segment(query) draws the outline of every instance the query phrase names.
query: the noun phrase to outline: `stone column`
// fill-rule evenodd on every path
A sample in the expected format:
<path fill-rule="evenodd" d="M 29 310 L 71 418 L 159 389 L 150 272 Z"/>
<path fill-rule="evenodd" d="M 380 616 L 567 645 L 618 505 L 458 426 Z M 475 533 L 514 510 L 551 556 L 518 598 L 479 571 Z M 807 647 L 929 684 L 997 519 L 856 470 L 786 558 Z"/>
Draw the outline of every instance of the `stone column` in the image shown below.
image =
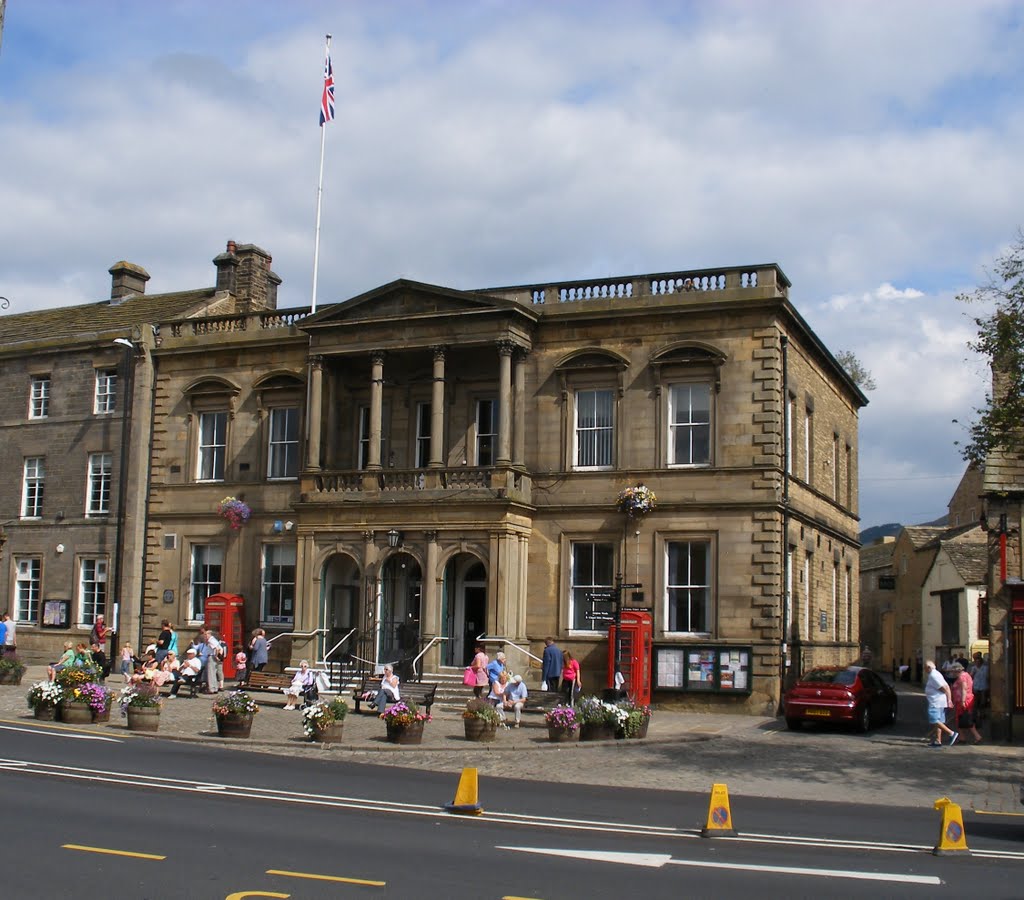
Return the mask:
<path fill-rule="evenodd" d="M 307 468 L 311 470 L 320 470 L 323 387 L 323 357 L 318 355 L 311 357 L 309 365 L 309 393 L 307 435 Z"/>
<path fill-rule="evenodd" d="M 382 416 L 383 398 L 383 365 L 384 355 L 383 351 L 374 351 L 371 355 L 371 378 L 369 444 L 367 457 L 369 470 L 378 470 L 382 469 L 381 460 Z"/>
<path fill-rule="evenodd" d="M 514 416 L 512 464 L 519 466 L 525 466 L 525 360 L 526 352 L 520 349 L 515 355 L 514 382 Z"/>
<path fill-rule="evenodd" d="M 440 579 L 437 572 L 439 550 L 437 540 L 439 532 L 429 531 L 424 534 L 427 543 L 426 550 L 425 570 L 422 574 L 422 602 L 420 614 L 420 625 L 421 637 L 426 642 L 440 634 L 440 612 L 441 608 L 439 592 Z M 435 644 L 425 655 L 422 661 L 424 671 L 428 665 L 436 671 L 440 663 L 440 647 Z"/>
<path fill-rule="evenodd" d="M 431 409 L 431 433 L 429 466 L 433 468 L 444 468 L 444 407 L 445 385 L 445 347 L 438 346 L 433 348 L 433 371 Z"/>
<path fill-rule="evenodd" d="M 498 345 L 499 359 L 499 410 L 497 466 L 508 466 L 511 461 L 510 444 L 512 395 L 511 376 L 511 363 L 513 350 L 515 345 L 509 341 L 500 341 Z"/>

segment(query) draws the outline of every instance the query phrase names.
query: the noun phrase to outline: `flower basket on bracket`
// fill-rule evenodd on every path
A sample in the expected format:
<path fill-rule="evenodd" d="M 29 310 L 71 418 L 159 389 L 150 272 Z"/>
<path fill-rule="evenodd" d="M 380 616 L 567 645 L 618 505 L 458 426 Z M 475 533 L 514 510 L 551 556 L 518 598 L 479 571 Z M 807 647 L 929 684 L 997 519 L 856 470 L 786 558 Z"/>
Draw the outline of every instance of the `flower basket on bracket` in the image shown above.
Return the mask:
<path fill-rule="evenodd" d="M 232 496 L 227 496 L 218 504 L 217 514 L 226 520 L 233 530 L 238 530 L 251 518 L 251 508 L 244 502 Z"/>
<path fill-rule="evenodd" d="M 616 509 L 620 512 L 624 513 L 631 518 L 639 518 L 656 509 L 656 496 L 653 490 L 641 483 L 634 486 L 623 489 L 616 498 Z"/>

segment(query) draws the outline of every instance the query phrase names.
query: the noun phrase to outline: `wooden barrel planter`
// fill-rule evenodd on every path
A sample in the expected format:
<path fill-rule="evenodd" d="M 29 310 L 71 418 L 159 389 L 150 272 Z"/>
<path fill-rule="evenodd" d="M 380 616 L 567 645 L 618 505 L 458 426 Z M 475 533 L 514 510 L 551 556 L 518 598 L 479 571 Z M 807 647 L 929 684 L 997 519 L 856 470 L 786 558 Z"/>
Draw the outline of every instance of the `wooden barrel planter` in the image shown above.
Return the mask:
<path fill-rule="evenodd" d="M 52 721 L 56 720 L 57 706 L 47 703 L 35 706 L 33 712 L 35 718 L 41 720 L 48 721 Z"/>
<path fill-rule="evenodd" d="M 329 743 L 341 742 L 343 738 L 343 730 L 344 726 L 342 722 L 335 722 L 322 728 L 315 728 L 311 737 L 312 742 Z"/>
<path fill-rule="evenodd" d="M 100 723 L 109 722 L 111 707 L 109 703 L 101 710 L 92 709 L 92 723 Z"/>
<path fill-rule="evenodd" d="M 497 726 L 493 723 L 489 723 L 476 717 L 464 718 L 465 736 L 467 741 L 476 742 L 493 742 L 496 737 Z"/>
<path fill-rule="evenodd" d="M 588 724 L 586 723 L 580 726 L 580 740 L 585 742 L 590 741 L 594 741 L 615 740 L 617 728 L 611 724 L 606 723 Z"/>
<path fill-rule="evenodd" d="M 253 720 L 253 713 L 230 713 L 216 716 L 218 734 L 223 737 L 238 738 L 249 738 Z"/>
<path fill-rule="evenodd" d="M 84 703 L 61 703 L 61 720 L 66 723 L 71 724 L 91 724 L 93 720 L 92 710 L 90 706 Z"/>
<path fill-rule="evenodd" d="M 548 738 L 549 742 L 558 743 L 570 743 L 577 742 L 580 738 L 580 728 L 572 729 L 552 725 L 548 725 Z"/>
<path fill-rule="evenodd" d="M 19 685 L 22 683 L 23 671 L 16 673 L 16 674 L 12 671 L 6 671 L 4 672 L 0 672 L 0 685 Z"/>
<path fill-rule="evenodd" d="M 424 721 L 416 721 L 409 724 L 387 724 L 387 742 L 403 745 L 417 745 L 422 743 L 424 727 Z"/>
<path fill-rule="evenodd" d="M 158 732 L 160 717 L 160 707 L 139 707 L 127 706 L 127 726 L 129 731 L 150 732 Z"/>

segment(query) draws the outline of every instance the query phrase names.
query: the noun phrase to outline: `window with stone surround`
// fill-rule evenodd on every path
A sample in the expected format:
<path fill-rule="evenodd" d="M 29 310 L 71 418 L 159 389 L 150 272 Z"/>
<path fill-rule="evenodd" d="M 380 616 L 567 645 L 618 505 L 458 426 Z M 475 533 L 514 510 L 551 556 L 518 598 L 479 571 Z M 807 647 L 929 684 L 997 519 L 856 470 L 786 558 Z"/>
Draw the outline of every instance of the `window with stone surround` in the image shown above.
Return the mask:
<path fill-rule="evenodd" d="M 475 400 L 475 432 L 474 436 L 475 456 L 474 464 L 478 466 L 494 466 L 497 441 L 497 402 L 493 397 Z"/>
<path fill-rule="evenodd" d="M 608 469 L 614 465 L 614 392 L 610 389 L 579 390 L 575 394 L 574 469 Z"/>
<path fill-rule="evenodd" d="M 432 404 L 428 402 L 419 402 L 415 404 L 416 416 L 415 455 L 414 468 L 424 468 L 428 467 L 430 460 L 431 434 L 432 422 Z"/>
<path fill-rule="evenodd" d="M 668 465 L 673 466 L 696 466 L 709 464 L 711 459 L 711 402 L 712 392 L 710 382 L 689 384 L 673 384 L 669 386 L 668 418 L 669 428 L 668 442 L 669 446 Z"/>
<path fill-rule="evenodd" d="M 266 544 L 263 549 L 261 622 L 290 624 L 294 622 L 295 608 L 296 547 L 292 544 Z"/>
<path fill-rule="evenodd" d="M 100 558 L 84 558 L 79 561 L 79 583 L 78 624 L 82 626 L 94 626 L 97 616 L 105 613 L 107 593 L 107 560 Z"/>
<path fill-rule="evenodd" d="M 613 352 L 595 348 L 584 348 L 561 360 L 555 368 L 560 385 L 563 410 L 564 444 L 560 450 L 565 470 L 598 471 L 612 469 L 618 462 L 621 450 L 619 446 L 619 405 L 624 391 L 624 373 L 629 364 L 628 360 Z"/>
<path fill-rule="evenodd" d="M 100 415 L 113 413 L 116 408 L 117 376 L 117 369 L 98 369 L 96 372 L 94 406 L 94 413 Z"/>
<path fill-rule="evenodd" d="M 14 619 L 17 623 L 26 624 L 37 624 L 39 619 L 39 607 L 41 591 L 41 560 L 36 557 L 15 557 L 15 563 L 16 575 L 14 605 Z"/>
<path fill-rule="evenodd" d="M 205 616 L 204 602 L 206 598 L 220 592 L 222 588 L 223 548 L 218 545 L 210 545 L 194 544 L 191 549 L 190 609 L 188 613 L 190 622 L 202 623 Z"/>
<path fill-rule="evenodd" d="M 664 627 L 665 633 L 710 635 L 712 631 L 711 576 L 711 542 L 705 539 L 691 540 L 668 540 L 665 544 L 665 574 Z"/>
<path fill-rule="evenodd" d="M 112 470 L 112 453 L 95 453 L 89 455 L 86 516 L 91 517 L 109 515 L 111 490 Z"/>
<path fill-rule="evenodd" d="M 229 455 L 231 436 L 230 424 L 235 414 L 235 405 L 241 389 L 226 379 L 220 377 L 205 376 L 183 389 L 189 410 L 188 420 L 189 432 L 189 457 L 192 461 L 192 480 L 199 482 L 220 482 L 226 480 L 231 470 L 232 461 Z M 266 408 L 262 391 L 256 390 L 260 409 Z"/>
<path fill-rule="evenodd" d="M 225 476 L 228 413 L 224 411 L 212 411 L 199 414 L 199 425 L 196 470 L 196 478 L 200 481 L 223 481 Z"/>
<path fill-rule="evenodd" d="M 30 382 L 29 419 L 40 419 L 48 417 L 50 392 L 50 375 L 38 375 L 32 377 Z"/>
<path fill-rule="evenodd" d="M 24 460 L 22 502 L 21 517 L 26 518 L 40 518 L 43 513 L 43 507 L 45 471 L 45 457 L 29 457 Z"/>
<path fill-rule="evenodd" d="M 652 354 L 650 365 L 653 372 L 659 404 L 657 408 L 657 456 L 660 465 L 671 467 L 688 467 L 713 465 L 715 456 L 715 403 L 721 384 L 721 374 L 725 361 L 725 354 L 712 345 L 693 341 L 676 342 Z"/>
<path fill-rule="evenodd" d="M 570 600 L 569 619 L 571 629 L 575 631 L 605 631 L 607 623 L 593 621 L 590 617 L 594 607 L 592 595 L 610 592 L 614 587 L 615 557 L 615 544 L 611 542 L 595 541 L 572 541 L 570 548 L 569 596 Z"/>
<path fill-rule="evenodd" d="M 296 479 L 299 472 L 299 409 L 295 407 L 270 408 L 268 416 L 268 468 L 267 475 L 269 479 Z"/>

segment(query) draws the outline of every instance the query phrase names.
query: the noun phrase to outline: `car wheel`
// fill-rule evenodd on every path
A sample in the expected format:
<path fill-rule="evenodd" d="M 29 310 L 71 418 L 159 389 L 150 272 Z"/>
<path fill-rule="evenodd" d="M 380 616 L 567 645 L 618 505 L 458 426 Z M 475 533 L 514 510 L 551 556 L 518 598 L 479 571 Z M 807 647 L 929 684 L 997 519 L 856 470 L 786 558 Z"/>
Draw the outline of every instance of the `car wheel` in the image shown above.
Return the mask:
<path fill-rule="evenodd" d="M 800 719 L 792 718 L 786 718 L 786 725 L 789 730 L 796 731 L 801 730 L 802 726 L 802 722 Z"/>
<path fill-rule="evenodd" d="M 860 709 L 856 722 L 856 727 L 859 732 L 864 733 L 870 729 L 871 723 L 870 709 L 867 704 Z"/>

